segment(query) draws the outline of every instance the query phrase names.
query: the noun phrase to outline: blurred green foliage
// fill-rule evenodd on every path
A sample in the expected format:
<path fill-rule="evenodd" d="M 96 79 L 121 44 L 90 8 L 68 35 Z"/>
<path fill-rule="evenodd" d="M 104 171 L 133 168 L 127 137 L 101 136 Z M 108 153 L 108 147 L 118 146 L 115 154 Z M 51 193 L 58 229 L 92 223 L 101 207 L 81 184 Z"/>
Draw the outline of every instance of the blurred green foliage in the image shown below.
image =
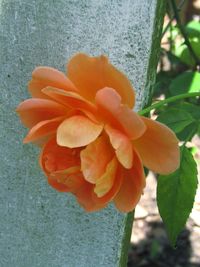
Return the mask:
<path fill-rule="evenodd" d="M 199 58 L 199 64 L 194 58 L 183 37 L 178 24 L 174 26 L 170 26 L 166 34 L 168 34 L 168 39 L 170 46 L 169 50 L 162 48 L 161 62 L 164 58 L 168 60 L 170 68 L 168 70 L 164 70 L 161 68 L 157 75 L 156 83 L 154 87 L 154 92 L 153 99 L 157 98 L 162 95 L 166 98 L 186 93 L 200 92 L 200 49 L 200 22 L 196 21 L 191 21 L 184 26 L 185 33 L 197 58 Z M 190 141 L 195 134 L 200 134 L 200 101 L 199 96 L 195 98 L 188 98 L 174 102 L 164 106 L 160 109 L 155 111 L 158 116 L 157 120 L 164 123 L 174 131 L 182 141 Z"/>
<path fill-rule="evenodd" d="M 195 149 L 187 149 L 187 142 L 192 140 L 195 134 L 200 135 L 200 96 L 190 97 L 189 93 L 200 92 L 200 22 L 194 20 L 190 21 L 185 25 L 181 24 L 179 16 L 179 10 L 174 0 L 170 0 L 172 12 L 173 16 L 165 29 L 163 30 L 164 42 L 168 44 L 161 48 L 160 68 L 157 74 L 156 84 L 154 85 L 153 103 L 162 96 L 164 99 L 188 93 L 188 97 L 171 102 L 161 106 L 153 112 L 157 117 L 157 121 L 162 122 L 174 131 L 177 136 L 182 143 L 180 150 L 181 160 L 179 169 L 172 174 L 158 177 L 157 200 L 159 211 L 167 230 L 169 238 L 174 247 L 178 235 L 185 225 L 193 206 L 198 181 L 197 178 L 197 167 L 193 155 Z"/>

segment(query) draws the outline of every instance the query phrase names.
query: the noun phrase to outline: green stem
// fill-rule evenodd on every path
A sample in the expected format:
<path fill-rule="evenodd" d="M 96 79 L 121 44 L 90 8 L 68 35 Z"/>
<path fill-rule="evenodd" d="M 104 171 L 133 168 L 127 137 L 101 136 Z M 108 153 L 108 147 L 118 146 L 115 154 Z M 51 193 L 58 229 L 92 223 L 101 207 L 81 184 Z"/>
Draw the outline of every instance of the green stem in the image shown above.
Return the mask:
<path fill-rule="evenodd" d="M 156 109 L 157 109 L 168 103 L 174 102 L 181 99 L 193 97 L 200 96 L 200 92 L 194 92 L 192 93 L 188 93 L 182 94 L 168 98 L 164 100 L 158 102 L 138 112 L 141 115 L 143 115 L 150 112 L 151 110 Z"/>
<path fill-rule="evenodd" d="M 200 60 L 195 53 L 192 47 L 187 35 L 185 31 L 185 29 L 182 24 L 179 16 L 177 7 L 175 1 L 176 0 L 171 0 L 172 7 L 174 12 L 174 15 L 180 30 L 182 35 L 183 36 L 185 40 L 185 44 L 186 44 L 189 50 L 191 55 L 195 61 L 197 66 L 199 66 L 200 64 Z"/>
<path fill-rule="evenodd" d="M 163 37 L 169 28 L 172 22 L 175 18 L 175 16 L 174 14 L 163 31 L 162 36 Z M 177 11 L 180 12 L 183 5 L 184 5 L 185 1 L 186 0 L 182 0 L 182 3 L 181 1 L 177 8 Z"/>

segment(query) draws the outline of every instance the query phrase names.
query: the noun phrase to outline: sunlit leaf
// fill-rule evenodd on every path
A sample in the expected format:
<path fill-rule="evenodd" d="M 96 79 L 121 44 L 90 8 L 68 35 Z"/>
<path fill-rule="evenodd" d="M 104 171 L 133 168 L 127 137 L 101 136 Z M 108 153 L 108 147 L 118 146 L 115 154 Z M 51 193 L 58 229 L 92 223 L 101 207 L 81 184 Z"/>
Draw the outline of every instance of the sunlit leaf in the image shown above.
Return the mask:
<path fill-rule="evenodd" d="M 196 21 L 191 21 L 186 25 L 185 29 L 186 33 L 187 34 L 189 38 L 198 37 L 200 38 L 200 22 Z"/>
<path fill-rule="evenodd" d="M 178 26 L 176 25 L 172 25 L 172 23 L 168 29 L 169 33 L 170 33 L 170 37 L 169 38 L 173 40 L 175 40 L 178 35 L 180 34 L 180 30 Z"/>
<path fill-rule="evenodd" d="M 188 47 L 185 43 L 183 43 L 175 46 L 174 53 L 182 62 L 192 67 L 193 66 L 194 66 L 196 62 L 195 61 Z M 196 37 L 194 37 L 189 40 L 193 50 L 197 57 L 200 58 L 200 38 Z"/>
<path fill-rule="evenodd" d="M 157 193 L 157 199 L 159 211 L 167 230 L 169 238 L 173 246 L 175 246 L 177 237 L 180 232 L 184 227 L 191 211 L 193 206 L 194 200 L 195 195 L 198 182 L 197 177 L 197 167 L 192 155 L 186 147 L 181 147 L 181 161 L 180 168 L 175 172 L 169 175 L 165 176 L 159 176 L 158 180 Z"/>
<path fill-rule="evenodd" d="M 189 50 L 188 46 L 185 47 L 187 48 L 184 48 L 182 52 L 180 57 L 181 61 L 189 65 L 189 66 L 193 66 L 195 65 L 195 61 Z M 192 38 L 194 39 L 190 40 L 190 43 L 192 47 L 194 52 L 199 59 L 200 57 L 200 39 L 198 38 Z"/>

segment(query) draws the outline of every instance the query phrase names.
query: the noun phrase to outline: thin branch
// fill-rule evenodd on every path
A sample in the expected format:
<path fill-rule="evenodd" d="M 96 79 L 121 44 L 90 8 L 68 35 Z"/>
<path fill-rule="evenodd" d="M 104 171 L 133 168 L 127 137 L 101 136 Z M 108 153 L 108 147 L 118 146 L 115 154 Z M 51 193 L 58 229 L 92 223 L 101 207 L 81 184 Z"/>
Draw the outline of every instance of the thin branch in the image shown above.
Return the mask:
<path fill-rule="evenodd" d="M 165 28 L 162 34 L 162 37 L 165 35 L 170 26 L 172 22 L 175 18 L 175 15 L 172 16 L 172 17 Z M 180 12 L 185 2 L 185 0 L 182 0 L 179 4 L 177 8 L 177 11 Z"/>
<path fill-rule="evenodd" d="M 191 93 L 188 93 L 182 94 L 168 98 L 164 100 L 162 100 L 142 110 L 138 112 L 141 116 L 142 115 L 149 113 L 151 110 L 160 108 L 160 107 L 164 106 L 164 105 L 169 103 L 174 102 L 181 99 L 193 97 L 200 96 L 200 92 L 195 92 Z"/>
<path fill-rule="evenodd" d="M 185 44 L 186 44 L 189 50 L 191 55 L 195 61 L 197 66 L 199 66 L 200 64 L 200 60 L 195 53 L 188 38 L 188 37 L 182 24 L 179 16 L 179 12 L 175 2 L 175 0 L 171 0 L 172 7 L 174 12 L 174 15 L 176 20 L 181 33 L 185 40 Z"/>

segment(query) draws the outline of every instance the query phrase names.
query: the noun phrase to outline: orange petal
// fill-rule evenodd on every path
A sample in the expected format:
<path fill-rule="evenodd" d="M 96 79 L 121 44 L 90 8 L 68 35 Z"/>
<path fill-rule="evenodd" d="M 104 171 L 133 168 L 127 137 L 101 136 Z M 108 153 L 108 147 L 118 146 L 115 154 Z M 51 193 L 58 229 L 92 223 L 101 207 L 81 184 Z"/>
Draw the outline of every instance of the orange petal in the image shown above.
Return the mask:
<path fill-rule="evenodd" d="M 94 121 L 97 121 L 95 117 L 96 113 L 97 113 L 97 109 L 95 105 L 86 100 L 78 94 L 74 92 L 68 92 L 57 88 L 51 87 L 47 87 L 43 89 L 42 92 L 48 96 L 54 99 L 58 102 L 68 107 L 83 111 L 86 115 Z"/>
<path fill-rule="evenodd" d="M 80 149 L 72 149 L 64 147 L 59 146 L 56 142 L 56 138 L 53 138 L 47 142 L 42 149 L 40 156 L 40 165 L 44 172 L 48 175 L 52 173 L 70 168 L 75 166 L 79 166 L 80 168 Z"/>
<path fill-rule="evenodd" d="M 55 133 L 59 125 L 65 118 L 66 117 L 59 117 L 54 119 L 42 121 L 38 123 L 34 126 L 31 129 L 27 135 L 24 139 L 24 143 L 33 142 L 37 141 L 37 142 L 47 136 L 52 135 L 52 133 Z"/>
<path fill-rule="evenodd" d="M 49 67 L 45 67 L 41 66 L 42 67 L 38 67 L 33 71 L 32 75 L 32 79 L 29 83 L 29 90 L 32 96 L 38 98 L 45 98 L 41 92 L 41 89 L 47 86 L 52 86 L 60 88 L 69 91 L 77 91 L 77 90 L 72 82 L 61 72 L 53 68 Z"/>
<path fill-rule="evenodd" d="M 81 169 L 83 173 L 84 177 L 88 182 L 93 183 L 95 184 L 97 180 L 98 179 L 103 175 L 106 169 L 107 164 L 110 162 L 113 156 L 113 152 L 108 140 L 105 136 L 100 136 L 93 142 L 89 144 L 86 148 L 82 150 L 80 154 L 81 160 Z"/>
<path fill-rule="evenodd" d="M 97 211 L 107 206 L 108 202 L 113 201 L 111 200 L 115 197 L 119 190 L 121 186 L 122 180 L 122 176 L 121 167 L 118 163 L 115 177 L 114 182 L 111 188 L 108 193 L 101 197 L 98 197 L 94 191 L 95 185 L 90 183 L 86 182 L 84 186 L 82 186 L 76 194 L 78 202 L 86 211 L 90 212 Z M 115 160 L 116 162 L 116 157 Z"/>
<path fill-rule="evenodd" d="M 109 63 L 108 59 L 104 56 L 96 57 L 90 57 L 81 53 L 74 56 L 70 61 L 67 68 L 68 70 L 67 74 L 69 78 L 75 85 L 78 89 L 81 95 L 85 98 L 93 102 L 97 91 L 105 87 L 111 87 L 117 91 L 122 98 L 122 103 L 127 104 L 131 108 L 133 107 L 135 98 L 133 89 L 129 81 L 126 76 Z"/>
<path fill-rule="evenodd" d="M 96 204 L 105 204 L 113 200 L 117 193 L 118 193 L 122 183 L 123 178 L 122 173 L 123 175 L 122 169 L 123 171 L 123 167 L 119 164 L 117 164 L 117 169 L 115 175 L 114 181 L 112 186 L 108 193 L 107 192 L 104 196 L 100 197 L 97 196 L 96 193 L 93 193 L 93 198 Z"/>
<path fill-rule="evenodd" d="M 48 181 L 49 185 L 55 189 L 60 192 L 68 192 L 70 191 L 68 187 L 64 184 L 59 183 L 54 177 L 49 176 L 48 179 Z"/>
<path fill-rule="evenodd" d="M 107 202 L 101 203 L 97 203 L 96 200 L 97 197 L 94 197 L 94 185 L 90 183 L 86 182 L 85 183 L 85 184 L 80 187 L 78 191 L 77 191 L 75 195 L 76 195 L 78 203 L 88 212 L 92 212 L 97 211 L 103 208 L 107 205 Z"/>
<path fill-rule="evenodd" d="M 29 91 L 32 97 L 34 98 L 51 99 L 46 95 L 42 92 L 42 90 L 43 88 L 47 86 L 46 85 L 45 83 L 38 80 L 32 79 L 33 80 L 29 81 L 28 86 Z"/>
<path fill-rule="evenodd" d="M 85 182 L 82 175 L 80 171 L 80 149 L 71 149 L 63 147 L 58 146 L 55 138 L 53 138 L 47 142 L 42 149 L 40 156 L 40 165 L 43 170 L 48 178 L 48 183 L 57 190 L 63 192 L 74 192 L 81 186 L 82 182 Z"/>
<path fill-rule="evenodd" d="M 117 167 L 117 163 L 118 165 L 116 158 L 114 157 L 107 165 L 106 169 L 102 176 L 96 181 L 96 185 L 95 186 L 94 191 L 99 198 L 105 196 L 111 189 L 113 187 L 116 175 Z"/>
<path fill-rule="evenodd" d="M 158 122 L 151 120 L 147 118 L 142 118 L 147 127 L 146 132 L 138 139 L 133 142 L 133 145 L 137 150 L 141 157 L 143 164 L 148 168 L 157 173 L 164 174 L 168 174 L 175 171 L 179 167 L 180 159 L 178 143 L 176 136 L 169 128 L 162 124 Z"/>
<path fill-rule="evenodd" d="M 117 158 L 122 165 L 126 168 L 129 169 L 132 167 L 133 157 L 133 148 L 132 143 L 124 134 L 117 130 L 113 128 L 108 125 L 106 125 L 105 128 L 105 130 L 109 137 L 112 145 L 115 150 Z"/>
<path fill-rule="evenodd" d="M 99 136 L 103 129 L 103 125 L 101 124 L 96 124 L 86 117 L 77 115 L 78 116 L 73 116 L 63 121 L 59 127 L 58 126 L 57 135 L 57 143 L 61 146 L 70 147 L 68 148 L 73 148 L 85 146 L 92 142 Z"/>
<path fill-rule="evenodd" d="M 18 106 L 16 111 L 17 111 L 20 117 L 22 122 L 26 127 L 30 128 L 32 127 L 39 122 L 46 120 L 52 119 L 56 117 L 62 116 L 66 114 L 68 110 L 66 108 L 59 104 L 54 101 L 45 99 L 34 98 L 32 99 L 28 99 L 23 102 Z"/>
<path fill-rule="evenodd" d="M 44 145 L 45 144 L 51 139 L 55 137 L 55 132 L 51 132 L 53 133 L 50 133 L 34 141 L 32 141 L 33 144 L 38 146 L 38 147 L 42 148 Z"/>
<path fill-rule="evenodd" d="M 85 181 L 81 172 L 80 171 L 80 166 L 75 166 L 64 170 L 52 172 L 48 177 L 48 181 L 49 181 L 53 182 L 59 186 L 56 188 L 54 186 L 52 186 L 59 191 L 63 190 L 63 189 L 75 194 L 79 189 L 80 187 L 84 185 Z"/>
<path fill-rule="evenodd" d="M 143 189 L 145 185 L 145 178 L 143 169 L 142 164 L 140 159 L 136 153 L 134 153 L 134 158 L 133 167 L 129 170 L 123 170 L 123 179 L 121 187 L 114 199 L 114 202 L 118 210 L 122 212 L 129 212 L 133 210 L 138 202 L 140 198 L 143 191 Z"/>
<path fill-rule="evenodd" d="M 145 125 L 139 115 L 130 109 L 128 107 L 121 104 L 121 98 L 119 94 L 114 90 L 111 88 L 103 88 L 97 92 L 96 97 L 95 99 L 99 110 L 99 112 L 105 120 L 106 121 L 110 123 L 113 127 L 118 129 L 128 135 L 129 138 L 134 139 L 135 139 L 142 135 L 146 129 Z"/>

